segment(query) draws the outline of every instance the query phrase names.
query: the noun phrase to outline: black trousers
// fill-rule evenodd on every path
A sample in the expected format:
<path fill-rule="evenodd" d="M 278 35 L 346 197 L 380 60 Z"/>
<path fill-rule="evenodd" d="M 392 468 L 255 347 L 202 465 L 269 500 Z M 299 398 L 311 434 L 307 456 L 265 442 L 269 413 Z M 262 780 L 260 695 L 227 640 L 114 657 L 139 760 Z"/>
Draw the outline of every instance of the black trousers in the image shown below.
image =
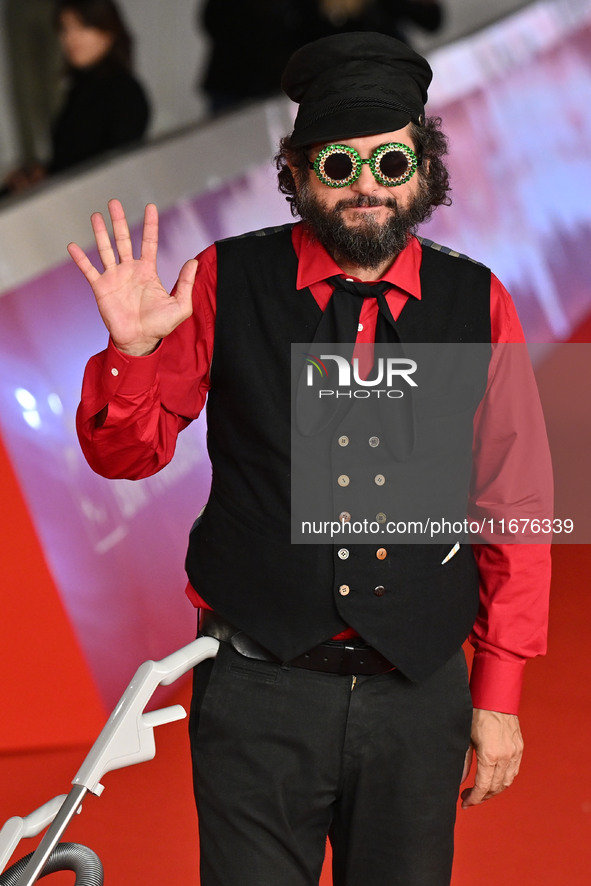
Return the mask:
<path fill-rule="evenodd" d="M 202 886 L 318 886 L 328 835 L 333 849 L 333 886 L 448 886 L 451 874 L 456 803 L 465 752 L 468 747 L 472 709 L 462 649 L 437 672 L 422 684 L 413 684 L 397 672 L 357 679 L 246 659 L 223 642 L 215 660 L 205 660 L 195 670 L 190 726 L 195 792 L 199 817 Z"/>

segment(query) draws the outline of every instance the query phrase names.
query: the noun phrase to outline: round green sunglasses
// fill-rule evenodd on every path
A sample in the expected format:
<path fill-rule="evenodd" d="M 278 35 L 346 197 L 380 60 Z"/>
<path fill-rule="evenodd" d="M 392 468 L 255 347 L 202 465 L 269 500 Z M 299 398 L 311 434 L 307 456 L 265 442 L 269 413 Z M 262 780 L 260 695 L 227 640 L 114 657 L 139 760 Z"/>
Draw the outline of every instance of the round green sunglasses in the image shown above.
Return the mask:
<path fill-rule="evenodd" d="M 340 188 L 351 184 L 357 180 L 361 174 L 363 164 L 369 164 L 372 173 L 379 184 L 389 187 L 401 185 L 407 182 L 414 174 L 421 161 L 410 147 L 401 143 L 387 143 L 377 148 L 369 159 L 362 159 L 358 151 L 348 145 L 332 144 L 322 148 L 315 160 L 309 163 L 309 168 L 314 170 L 319 180 L 326 185 L 333 188 Z"/>

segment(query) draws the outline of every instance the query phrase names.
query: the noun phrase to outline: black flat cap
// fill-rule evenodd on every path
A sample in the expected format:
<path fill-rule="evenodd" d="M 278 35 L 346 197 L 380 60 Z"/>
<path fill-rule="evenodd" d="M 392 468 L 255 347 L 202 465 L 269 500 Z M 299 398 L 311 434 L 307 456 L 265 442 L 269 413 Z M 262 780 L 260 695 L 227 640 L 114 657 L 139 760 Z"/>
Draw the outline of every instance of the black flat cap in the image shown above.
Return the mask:
<path fill-rule="evenodd" d="M 287 96 L 300 105 L 292 134 L 292 144 L 296 147 L 343 138 L 349 138 L 392 131 L 402 128 L 412 121 L 417 123 L 423 120 L 428 87 L 433 76 L 428 61 L 403 42 L 383 34 L 368 32 L 350 32 L 326 37 L 305 45 L 293 54 L 284 71 L 281 85 Z"/>

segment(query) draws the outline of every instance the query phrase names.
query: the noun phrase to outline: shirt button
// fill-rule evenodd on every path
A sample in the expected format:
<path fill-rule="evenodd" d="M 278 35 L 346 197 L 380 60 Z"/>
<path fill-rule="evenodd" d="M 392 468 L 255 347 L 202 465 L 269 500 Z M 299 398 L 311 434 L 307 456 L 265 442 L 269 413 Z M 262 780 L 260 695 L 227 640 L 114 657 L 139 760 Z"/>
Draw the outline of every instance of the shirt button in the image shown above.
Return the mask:
<path fill-rule="evenodd" d="M 338 518 L 340 522 L 345 523 L 347 523 L 351 521 L 351 514 L 348 512 L 344 511 L 340 513 Z"/>
<path fill-rule="evenodd" d="M 370 437 L 368 442 L 369 442 L 370 447 L 375 448 L 379 445 L 380 442 L 379 437 L 375 436 L 371 436 L 373 437 Z"/>
<path fill-rule="evenodd" d="M 119 372 L 117 368 L 115 367 L 114 366 L 111 370 L 111 374 L 114 376 L 118 376 Z"/>
<path fill-rule="evenodd" d="M 338 484 L 342 487 L 346 487 L 350 484 L 350 479 L 348 475 L 343 474 L 338 477 Z"/>
<path fill-rule="evenodd" d="M 387 519 L 386 513 L 380 512 L 376 515 L 376 521 L 381 524 L 385 523 Z"/>
<path fill-rule="evenodd" d="M 338 550 L 338 557 L 343 560 L 344 560 L 348 559 L 349 555 L 349 550 L 344 548 Z"/>
<path fill-rule="evenodd" d="M 380 474 L 379 474 L 375 476 L 374 480 L 375 484 L 379 486 L 383 486 L 384 485 L 386 481 L 384 475 Z"/>
<path fill-rule="evenodd" d="M 387 550 L 384 548 L 379 548 L 376 552 L 376 557 L 380 560 L 384 560 L 387 556 Z"/>
<path fill-rule="evenodd" d="M 358 332 L 362 332 L 364 328 L 364 327 L 362 323 L 358 323 L 358 328 L 357 326 Z"/>
<path fill-rule="evenodd" d="M 348 277 L 344 279 L 347 281 L 348 282 L 354 282 L 353 278 Z"/>
<path fill-rule="evenodd" d="M 338 444 L 342 447 L 346 447 L 349 443 L 349 438 L 347 435 L 343 435 L 338 438 Z"/>
<path fill-rule="evenodd" d="M 380 597 L 384 595 L 385 591 L 385 587 L 380 585 L 381 586 L 376 586 L 374 589 L 374 595 Z"/>
<path fill-rule="evenodd" d="M 348 585 L 344 584 L 339 587 L 339 594 L 342 596 L 347 596 L 350 592 L 350 588 Z"/>

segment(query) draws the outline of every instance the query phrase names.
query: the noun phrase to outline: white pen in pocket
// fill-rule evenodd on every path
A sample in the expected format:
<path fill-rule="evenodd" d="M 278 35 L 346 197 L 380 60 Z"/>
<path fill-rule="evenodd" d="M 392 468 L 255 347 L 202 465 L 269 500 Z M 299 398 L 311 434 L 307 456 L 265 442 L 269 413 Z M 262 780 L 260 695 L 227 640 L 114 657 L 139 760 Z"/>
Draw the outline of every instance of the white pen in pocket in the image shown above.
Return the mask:
<path fill-rule="evenodd" d="M 442 565 L 449 561 L 458 551 L 460 549 L 460 545 L 457 541 L 440 564 Z"/>

